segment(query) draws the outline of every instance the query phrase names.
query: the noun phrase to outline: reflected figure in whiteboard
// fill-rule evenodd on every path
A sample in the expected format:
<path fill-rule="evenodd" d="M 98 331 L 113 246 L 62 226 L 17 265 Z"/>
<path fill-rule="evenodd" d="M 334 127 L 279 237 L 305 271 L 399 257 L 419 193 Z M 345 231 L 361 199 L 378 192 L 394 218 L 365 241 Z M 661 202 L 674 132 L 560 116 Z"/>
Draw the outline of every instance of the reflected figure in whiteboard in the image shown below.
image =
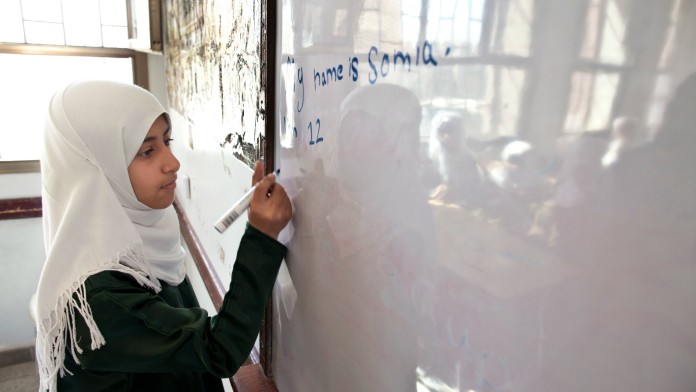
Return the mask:
<path fill-rule="evenodd" d="M 696 314 L 693 310 L 693 301 L 696 296 L 696 178 L 696 113 L 693 109 L 696 98 L 696 74 L 692 74 L 676 91 L 666 110 L 662 123 L 653 141 L 628 151 L 605 170 L 607 191 L 593 203 L 604 205 L 601 224 L 596 221 L 591 235 L 573 249 L 577 259 L 577 276 L 549 294 L 544 329 L 548 349 L 543 353 L 548 379 L 536 389 L 564 389 L 568 385 L 582 385 L 582 390 L 692 390 L 696 382 L 694 373 L 696 333 L 691 326 L 696 325 Z M 572 369 L 561 385 L 549 384 L 560 369 Z M 593 219 L 586 214 L 575 218 L 575 223 Z"/>
<path fill-rule="evenodd" d="M 634 263 L 641 260 L 641 264 L 654 266 L 677 263 L 694 265 L 696 229 L 696 178 L 694 171 L 696 164 L 696 112 L 693 107 L 696 100 L 696 72 L 678 87 L 666 109 L 662 124 L 652 141 L 626 152 L 607 172 L 609 191 L 609 201 L 617 234 L 615 238 L 630 246 L 623 247 L 622 251 L 633 255 Z M 664 254 L 679 255 L 664 261 Z"/>
<path fill-rule="evenodd" d="M 418 318 L 412 290 L 425 286 L 416 284 L 425 278 L 425 267 L 429 258 L 434 257 L 434 231 L 425 189 L 418 174 L 419 165 L 421 108 L 418 98 L 407 89 L 395 85 L 380 84 L 358 88 L 347 96 L 341 107 L 341 122 L 338 130 L 337 179 L 340 186 L 340 197 L 327 219 L 336 255 L 340 258 L 335 267 L 341 278 L 333 288 L 344 302 L 332 310 L 338 319 L 357 324 L 353 327 L 344 324 L 332 331 L 333 341 L 343 348 L 327 366 L 334 371 L 331 390 L 384 390 L 415 391 L 416 383 Z M 361 339 L 351 339 L 358 332 Z M 390 366 L 381 366 L 386 360 Z"/>
<path fill-rule="evenodd" d="M 644 143 L 644 136 L 639 127 L 639 125 L 635 119 L 630 117 L 617 117 L 612 124 L 612 139 L 605 153 L 602 158 L 602 166 L 606 168 L 614 164 L 627 152 L 639 146 Z"/>
<path fill-rule="evenodd" d="M 433 199 L 451 202 L 459 202 L 465 204 L 477 201 L 483 178 L 483 172 L 464 144 L 465 135 L 464 120 L 460 114 L 453 112 L 441 112 L 434 116 L 429 146 L 429 155 L 437 167 L 440 178 L 440 183 L 430 195 Z"/>

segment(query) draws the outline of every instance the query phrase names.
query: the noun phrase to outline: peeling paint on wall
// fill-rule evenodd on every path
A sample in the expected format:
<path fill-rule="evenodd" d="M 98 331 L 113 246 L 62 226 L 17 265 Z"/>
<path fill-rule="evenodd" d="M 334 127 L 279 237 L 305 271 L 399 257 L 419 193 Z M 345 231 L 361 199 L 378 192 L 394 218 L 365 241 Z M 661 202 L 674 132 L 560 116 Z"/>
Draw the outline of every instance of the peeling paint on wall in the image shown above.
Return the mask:
<path fill-rule="evenodd" d="M 263 135 L 258 135 L 255 143 L 246 142 L 245 133 L 234 132 L 226 135 L 223 142 L 220 143 L 220 147 L 224 148 L 228 145 L 232 147 L 234 156 L 238 159 L 244 162 L 251 167 L 252 167 L 257 160 L 264 160 L 263 153 L 265 146 L 265 139 Z"/>
<path fill-rule="evenodd" d="M 168 93 L 170 105 L 193 124 L 193 133 L 202 132 L 210 133 L 222 149 L 229 149 L 235 157 L 251 167 L 257 159 L 262 159 L 265 112 L 261 82 L 260 52 L 261 20 L 257 11 L 260 0 L 203 0 L 194 2 L 189 0 L 167 0 L 167 44 L 166 48 Z"/>

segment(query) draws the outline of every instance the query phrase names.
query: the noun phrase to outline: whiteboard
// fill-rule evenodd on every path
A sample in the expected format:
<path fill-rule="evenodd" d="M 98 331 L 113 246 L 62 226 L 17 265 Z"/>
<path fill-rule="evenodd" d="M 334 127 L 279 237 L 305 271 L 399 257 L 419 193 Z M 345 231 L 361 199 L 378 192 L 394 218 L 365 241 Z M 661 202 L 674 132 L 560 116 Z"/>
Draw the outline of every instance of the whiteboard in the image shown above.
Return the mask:
<path fill-rule="evenodd" d="M 696 391 L 696 59 L 696 1 L 580 0 L 554 1 L 514 0 L 285 0 L 278 3 L 276 134 L 276 165 L 296 207 L 286 267 L 278 278 L 274 299 L 272 372 L 280 391 Z"/>

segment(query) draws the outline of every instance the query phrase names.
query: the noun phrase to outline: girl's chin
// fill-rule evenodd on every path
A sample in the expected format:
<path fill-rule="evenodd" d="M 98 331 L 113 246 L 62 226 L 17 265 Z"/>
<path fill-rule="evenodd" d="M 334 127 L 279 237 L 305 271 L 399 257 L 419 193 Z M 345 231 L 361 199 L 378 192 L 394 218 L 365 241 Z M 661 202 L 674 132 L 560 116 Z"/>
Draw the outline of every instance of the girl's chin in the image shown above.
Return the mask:
<path fill-rule="evenodd" d="M 171 197 L 164 197 L 159 199 L 159 200 L 148 203 L 142 203 L 149 207 L 153 209 L 164 209 L 169 207 L 173 204 L 174 200 L 174 194 L 172 193 Z"/>

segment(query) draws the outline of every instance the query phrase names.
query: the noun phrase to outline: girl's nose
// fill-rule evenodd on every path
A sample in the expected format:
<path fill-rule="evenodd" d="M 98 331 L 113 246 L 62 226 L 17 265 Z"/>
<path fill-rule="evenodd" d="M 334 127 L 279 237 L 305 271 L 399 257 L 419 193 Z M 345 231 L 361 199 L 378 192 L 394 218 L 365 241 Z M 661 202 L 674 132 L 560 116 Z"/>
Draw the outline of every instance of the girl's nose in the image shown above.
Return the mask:
<path fill-rule="evenodd" d="M 166 149 L 166 154 L 164 166 L 163 168 L 165 172 L 176 172 L 178 171 L 180 167 L 180 163 L 173 153 L 170 149 Z"/>

